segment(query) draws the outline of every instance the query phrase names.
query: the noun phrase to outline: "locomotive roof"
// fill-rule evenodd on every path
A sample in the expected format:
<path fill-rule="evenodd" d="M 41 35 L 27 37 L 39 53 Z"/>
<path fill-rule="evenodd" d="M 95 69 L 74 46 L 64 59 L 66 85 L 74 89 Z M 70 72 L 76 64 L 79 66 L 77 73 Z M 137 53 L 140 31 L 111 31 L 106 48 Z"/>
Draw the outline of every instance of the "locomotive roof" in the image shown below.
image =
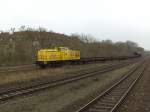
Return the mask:
<path fill-rule="evenodd" d="M 58 49 L 42 49 L 39 51 L 58 51 Z"/>
<path fill-rule="evenodd" d="M 39 51 L 52 51 L 50 52 L 55 51 L 66 50 L 70 50 L 66 47 L 56 47 L 53 49 L 42 49 Z"/>

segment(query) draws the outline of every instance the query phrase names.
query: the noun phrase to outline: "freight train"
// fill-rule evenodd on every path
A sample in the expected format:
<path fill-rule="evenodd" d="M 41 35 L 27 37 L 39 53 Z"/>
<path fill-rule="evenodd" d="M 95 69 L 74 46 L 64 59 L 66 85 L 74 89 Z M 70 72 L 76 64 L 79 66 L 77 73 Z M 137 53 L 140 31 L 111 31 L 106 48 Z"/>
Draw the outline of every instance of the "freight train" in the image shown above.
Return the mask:
<path fill-rule="evenodd" d="M 121 60 L 129 59 L 139 57 L 142 55 L 138 52 L 132 54 L 134 55 L 130 56 L 126 56 L 104 57 L 97 57 L 85 58 L 81 58 L 80 55 L 80 51 L 78 50 L 70 50 L 69 48 L 65 47 L 56 47 L 53 49 L 44 49 L 38 50 L 37 55 L 36 65 L 42 68 L 49 66 L 53 66 L 67 64 L 65 63 L 73 64 L 77 64 L 81 63 L 79 64 L 94 62 L 104 61 Z"/>

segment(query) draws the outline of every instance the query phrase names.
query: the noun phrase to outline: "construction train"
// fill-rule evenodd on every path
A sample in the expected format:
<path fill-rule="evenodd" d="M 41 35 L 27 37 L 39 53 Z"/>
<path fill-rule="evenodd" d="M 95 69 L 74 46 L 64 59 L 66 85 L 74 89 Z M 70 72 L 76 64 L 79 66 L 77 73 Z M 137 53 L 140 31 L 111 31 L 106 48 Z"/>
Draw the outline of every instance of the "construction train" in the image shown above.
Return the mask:
<path fill-rule="evenodd" d="M 37 54 L 36 65 L 41 67 L 43 68 L 50 65 L 51 66 L 60 65 L 68 63 L 70 64 L 85 63 L 93 62 L 106 61 L 118 60 L 122 60 L 138 57 L 142 56 L 141 55 L 138 51 L 136 54 L 135 52 L 133 56 L 126 56 L 104 57 L 99 57 L 85 58 L 81 58 L 80 55 L 80 51 L 78 50 L 70 50 L 69 48 L 65 47 L 56 47 L 53 49 L 42 49 L 37 51 Z"/>

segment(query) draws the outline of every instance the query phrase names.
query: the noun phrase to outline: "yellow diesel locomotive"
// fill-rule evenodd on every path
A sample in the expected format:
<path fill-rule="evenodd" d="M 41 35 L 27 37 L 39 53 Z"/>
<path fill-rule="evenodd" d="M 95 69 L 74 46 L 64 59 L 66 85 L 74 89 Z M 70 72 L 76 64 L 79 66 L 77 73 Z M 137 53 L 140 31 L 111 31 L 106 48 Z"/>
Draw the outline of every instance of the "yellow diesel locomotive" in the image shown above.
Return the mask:
<path fill-rule="evenodd" d="M 65 47 L 56 47 L 53 49 L 44 49 L 38 50 L 37 54 L 37 58 L 36 65 L 40 66 L 41 67 L 45 67 L 49 65 L 56 65 L 70 62 L 74 62 L 80 59 L 80 51 L 76 50 L 70 50 L 69 48 Z"/>

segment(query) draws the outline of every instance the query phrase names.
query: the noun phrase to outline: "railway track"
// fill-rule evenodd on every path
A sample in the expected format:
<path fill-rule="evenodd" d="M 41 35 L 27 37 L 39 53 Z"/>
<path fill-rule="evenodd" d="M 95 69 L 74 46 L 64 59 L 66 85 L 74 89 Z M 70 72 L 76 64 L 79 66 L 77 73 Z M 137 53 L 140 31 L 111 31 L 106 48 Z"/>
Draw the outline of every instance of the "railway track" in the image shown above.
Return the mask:
<path fill-rule="evenodd" d="M 118 61 L 122 60 L 133 59 L 137 59 L 140 57 L 136 56 L 138 57 L 132 56 L 128 57 L 130 56 L 119 56 L 117 57 L 100 57 L 86 58 L 81 58 L 78 63 L 79 64 L 93 63 L 102 62 L 109 61 L 120 60 Z M 34 64 L 31 64 L 27 65 L 23 65 L 11 67 L 0 67 L 0 73 L 15 72 L 22 71 L 33 70 L 38 68 L 40 67 L 38 67 Z M 53 67 L 55 67 L 54 65 Z"/>
<path fill-rule="evenodd" d="M 132 63 L 135 63 L 133 62 L 128 63 L 130 62 L 126 63 L 124 63 L 118 64 L 114 66 L 110 66 L 105 68 L 101 68 L 101 69 L 86 73 L 83 73 L 79 75 L 71 77 L 58 80 L 54 81 L 52 81 L 40 82 L 34 85 L 30 85 L 22 87 L 16 88 L 6 89 L 8 90 L 2 91 L 0 93 L 0 101 L 5 101 L 14 97 L 28 94 L 38 91 L 44 90 L 45 89 L 54 87 L 59 86 L 64 84 L 73 82 L 74 81 L 80 80 L 86 78 L 91 77 L 102 74 L 103 73 L 104 73 L 120 68 L 128 65 Z"/>
<path fill-rule="evenodd" d="M 127 74 L 116 83 L 105 91 L 98 96 L 87 104 L 80 109 L 75 112 L 114 112 L 117 108 L 122 102 L 128 94 L 130 91 L 134 86 L 138 80 L 143 74 L 147 66 L 147 63 L 143 62 L 145 63 L 140 64 L 140 65 L 133 69 Z"/>

